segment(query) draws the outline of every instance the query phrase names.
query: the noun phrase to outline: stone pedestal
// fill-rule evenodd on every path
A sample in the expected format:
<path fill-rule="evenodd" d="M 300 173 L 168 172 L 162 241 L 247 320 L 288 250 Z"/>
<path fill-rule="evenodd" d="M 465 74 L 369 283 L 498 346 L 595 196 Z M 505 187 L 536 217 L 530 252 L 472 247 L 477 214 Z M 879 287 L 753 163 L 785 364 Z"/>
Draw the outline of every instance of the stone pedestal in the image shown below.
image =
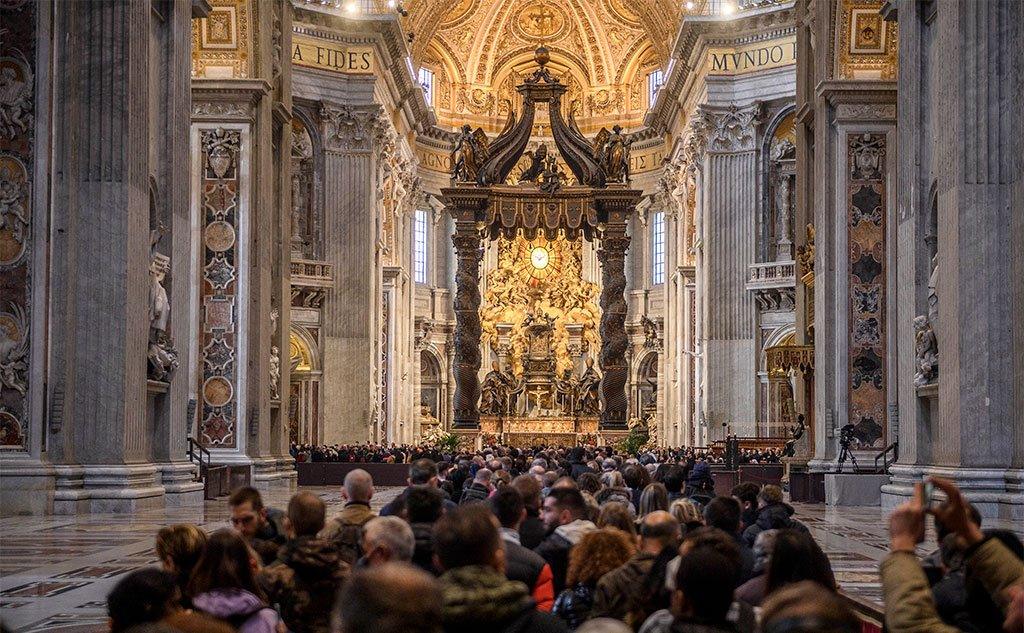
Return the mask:
<path fill-rule="evenodd" d="M 888 476 L 884 474 L 848 474 L 828 473 L 824 475 L 825 503 L 832 506 L 878 506 L 880 502 L 882 485 L 888 482 Z"/>

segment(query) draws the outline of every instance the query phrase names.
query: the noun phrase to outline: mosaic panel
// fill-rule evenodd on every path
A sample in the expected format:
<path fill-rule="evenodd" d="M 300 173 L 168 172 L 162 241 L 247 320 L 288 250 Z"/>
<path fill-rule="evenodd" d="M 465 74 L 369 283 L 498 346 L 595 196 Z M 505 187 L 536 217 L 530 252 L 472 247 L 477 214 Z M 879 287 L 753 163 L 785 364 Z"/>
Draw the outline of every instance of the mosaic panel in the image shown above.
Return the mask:
<path fill-rule="evenodd" d="M 879 448 L 885 445 L 886 431 L 886 298 L 886 187 L 885 180 L 886 138 L 884 133 L 857 133 L 847 135 L 848 159 L 848 188 L 849 312 L 848 346 L 849 378 L 849 422 L 855 426 L 854 434 L 863 447 Z"/>
<path fill-rule="evenodd" d="M 201 186 L 202 240 L 203 261 L 201 287 L 202 325 L 200 336 L 201 366 L 199 390 L 202 400 L 200 441 L 207 446 L 233 448 L 237 446 L 238 328 L 238 281 L 239 177 L 237 161 L 240 149 L 240 130 L 202 129 L 200 136 L 203 158 Z"/>
<path fill-rule="evenodd" d="M 0 298 L 0 433 L 0 446 L 27 448 L 28 442 L 29 333 L 31 296 L 32 173 L 33 155 L 35 35 L 36 2 L 14 0 L 0 3 L 0 21 L 4 26 L 0 44 Z"/>

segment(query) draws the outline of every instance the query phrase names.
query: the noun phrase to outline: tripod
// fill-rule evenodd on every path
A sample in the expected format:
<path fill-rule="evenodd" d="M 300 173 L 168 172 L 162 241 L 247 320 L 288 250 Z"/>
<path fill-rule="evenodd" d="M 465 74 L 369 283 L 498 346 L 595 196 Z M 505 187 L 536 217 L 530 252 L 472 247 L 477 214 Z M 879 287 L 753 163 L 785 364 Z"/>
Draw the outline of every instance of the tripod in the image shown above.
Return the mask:
<path fill-rule="evenodd" d="M 850 447 L 850 441 L 841 441 L 841 450 L 837 465 L 837 473 L 842 473 L 844 463 L 849 459 L 852 463 L 855 473 L 857 472 L 858 466 L 856 458 Z"/>

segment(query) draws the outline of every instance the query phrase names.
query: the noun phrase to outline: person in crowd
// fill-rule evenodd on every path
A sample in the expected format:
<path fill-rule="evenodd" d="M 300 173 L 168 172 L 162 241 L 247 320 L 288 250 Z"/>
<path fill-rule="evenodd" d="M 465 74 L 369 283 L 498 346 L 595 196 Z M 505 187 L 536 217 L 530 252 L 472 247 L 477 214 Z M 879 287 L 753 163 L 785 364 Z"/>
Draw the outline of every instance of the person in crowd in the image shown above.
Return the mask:
<path fill-rule="evenodd" d="M 586 450 L 582 447 L 574 447 L 568 451 L 569 474 L 574 480 L 578 480 L 580 475 L 584 473 L 595 473 L 594 469 L 587 465 L 586 460 Z"/>
<path fill-rule="evenodd" d="M 459 505 L 464 505 L 484 501 L 489 497 L 493 489 L 491 483 L 493 472 L 487 468 L 481 468 L 476 473 L 470 485 L 464 487 L 462 495 L 459 501 Z"/>
<path fill-rule="evenodd" d="M 765 603 L 762 612 L 761 633 L 862 633 L 862 625 L 841 597 L 812 581 L 802 581 L 787 586 L 773 594 Z"/>
<path fill-rule="evenodd" d="M 631 626 L 637 627 L 652 613 L 661 607 L 660 600 L 665 597 L 663 588 L 666 568 L 670 560 L 675 557 L 681 534 L 680 525 L 672 515 L 665 511 L 655 511 L 644 516 L 640 526 L 639 551 L 628 562 L 601 578 L 597 585 L 592 613 L 594 617 L 611 617 L 621 619 Z"/>
<path fill-rule="evenodd" d="M 324 527 L 326 510 L 324 502 L 312 492 L 298 492 L 289 501 L 285 523 L 289 539 L 280 549 L 278 561 L 262 569 L 257 578 L 257 583 L 271 605 L 277 605 L 283 621 L 292 633 L 328 633 L 330 629 L 329 615 L 338 590 L 348 574 L 350 567 L 342 558 L 338 549 L 331 541 L 317 537 Z"/>
<path fill-rule="evenodd" d="M 463 488 L 467 481 L 471 479 L 470 468 L 470 461 L 467 459 L 460 459 L 457 463 L 455 468 L 450 473 L 448 479 L 452 485 L 452 499 L 457 499 L 461 498 Z"/>
<path fill-rule="evenodd" d="M 754 561 L 753 576 L 736 589 L 736 598 L 754 607 L 761 606 L 767 591 L 767 570 L 775 544 L 776 537 L 779 532 L 778 530 L 765 530 L 758 534 L 753 547 Z"/>
<path fill-rule="evenodd" d="M 623 479 L 626 486 L 630 491 L 632 503 L 635 511 L 639 514 L 639 503 L 643 491 L 651 481 L 647 470 L 638 464 L 629 464 L 623 471 Z"/>
<path fill-rule="evenodd" d="M 526 515 L 526 510 L 522 497 L 517 490 L 510 486 L 497 491 L 490 500 L 491 507 L 498 520 L 505 550 L 505 571 L 507 579 L 523 582 L 530 590 L 539 610 L 547 612 L 551 610 L 554 600 L 553 578 L 550 566 L 539 554 L 521 545 L 519 528 Z"/>
<path fill-rule="evenodd" d="M 185 609 L 191 609 L 191 599 L 187 589 L 188 583 L 195 566 L 201 556 L 207 540 L 207 536 L 205 532 L 193 524 L 178 524 L 162 528 L 158 531 L 155 544 L 155 549 L 163 569 L 174 577 L 179 593 L 181 607 Z"/>
<path fill-rule="evenodd" d="M 569 552 L 585 533 L 597 529 L 596 525 L 585 518 L 588 510 L 582 493 L 574 488 L 553 488 L 545 499 L 542 510 L 542 517 L 549 534 L 534 550 L 542 556 L 551 567 L 556 595 L 564 589 L 568 567 Z"/>
<path fill-rule="evenodd" d="M 694 530 L 704 526 L 704 518 L 700 511 L 694 503 L 688 499 L 677 499 L 670 504 L 669 511 L 679 522 L 684 536 Z"/>
<path fill-rule="evenodd" d="M 1024 631 L 1024 564 L 997 538 L 987 537 L 971 518 L 968 505 L 959 489 L 951 481 L 932 476 L 928 480 L 948 497 L 945 503 L 926 509 L 922 501 L 923 484 L 917 484 L 912 499 L 896 508 L 890 516 L 890 554 L 880 565 L 885 608 L 885 628 L 892 633 L 956 633 L 958 629 L 943 622 L 937 613 L 924 571 L 916 556 L 917 545 L 924 540 L 925 512 L 930 512 L 961 540 L 965 548 L 963 554 L 967 573 L 974 575 L 1004 614 L 1004 632 Z"/>
<path fill-rule="evenodd" d="M 734 563 L 714 547 L 707 545 L 698 545 L 680 556 L 670 599 L 669 619 L 661 612 L 653 614 L 639 629 L 639 633 L 735 633 L 737 629 L 729 619 L 729 614 L 733 600 L 733 592 L 737 579 L 737 569 Z"/>
<path fill-rule="evenodd" d="M 442 601 L 441 591 L 434 578 L 420 569 L 407 564 L 395 562 L 356 571 L 341 590 L 333 612 L 334 630 L 338 633 L 442 633 L 441 609 Z"/>
<path fill-rule="evenodd" d="M 411 562 L 415 549 L 415 538 L 411 528 L 407 522 L 397 517 L 376 517 L 364 525 L 362 545 L 363 556 L 357 563 L 357 568 L 378 566 L 388 562 Z"/>
<path fill-rule="evenodd" d="M 753 576 L 754 559 L 753 551 L 744 541 L 740 534 L 741 517 L 741 509 L 740 504 L 735 498 L 719 496 L 712 499 L 706 506 L 704 510 L 704 519 L 707 526 L 720 529 L 735 539 L 740 550 L 741 566 L 739 573 L 739 581 L 741 584 Z"/>
<path fill-rule="evenodd" d="M 119 633 L 130 630 L 137 631 L 148 625 L 159 631 L 187 631 L 191 633 L 231 633 L 234 629 L 227 624 L 181 608 L 180 590 L 174 574 L 152 567 L 147 567 L 129 573 L 117 583 L 107 596 L 107 609 L 111 633 Z"/>
<path fill-rule="evenodd" d="M 742 510 L 741 515 L 741 525 L 740 529 L 744 530 L 755 523 L 757 516 L 758 503 L 757 499 L 761 486 L 752 482 L 743 482 L 732 488 L 730 494 L 740 502 Z"/>
<path fill-rule="evenodd" d="M 793 529 L 806 532 L 806 527 L 801 523 L 792 517 L 794 513 L 794 509 L 783 501 L 783 492 L 779 486 L 769 484 L 762 487 L 758 495 L 758 505 L 757 516 L 753 524 L 745 528 L 743 535 L 744 540 L 747 545 L 752 547 L 758 533 L 764 530 L 773 529 Z"/>
<path fill-rule="evenodd" d="M 256 577 L 260 569 L 259 558 L 240 533 L 228 530 L 219 530 L 210 535 L 203 553 L 194 570 L 189 587 L 194 609 L 230 624 L 241 633 L 280 633 L 278 613 L 267 603 L 266 596 L 257 584 Z"/>
<path fill-rule="evenodd" d="M 478 631 L 495 633 L 529 631 L 541 633 L 553 633 L 566 630 L 560 620 L 536 609 L 536 604 L 524 583 L 506 579 L 505 574 L 505 549 L 499 534 L 497 521 L 485 504 L 470 504 L 445 514 L 437 523 L 434 530 L 434 546 L 437 566 L 444 571 L 439 580 L 442 592 L 442 620 L 446 633 Z"/>
<path fill-rule="evenodd" d="M 714 490 L 714 482 L 711 473 L 709 463 L 704 458 L 694 462 L 694 463 L 687 477 L 685 495 L 692 499 L 696 499 L 702 505 L 707 502 L 701 498 Z"/>
<path fill-rule="evenodd" d="M 370 502 L 375 492 L 371 475 L 363 469 L 354 469 L 345 475 L 342 491 L 342 498 L 346 501 L 343 510 L 334 516 L 321 533 L 322 537 L 333 542 L 346 562 L 353 565 L 363 554 L 361 548 L 363 528 L 367 522 L 376 517 L 370 506 Z"/>
<path fill-rule="evenodd" d="M 443 503 L 444 495 L 439 489 L 424 485 L 413 487 L 406 496 L 405 518 L 410 525 L 415 541 L 415 546 L 412 561 L 416 566 L 432 574 L 436 573 L 433 562 L 432 530 L 435 523 L 443 513 Z"/>
<path fill-rule="evenodd" d="M 228 500 L 231 513 L 230 521 L 233 527 L 258 554 L 263 564 L 268 564 L 276 560 L 279 547 L 284 544 L 286 537 L 284 526 L 284 513 L 277 509 L 265 507 L 260 494 L 255 488 L 245 486 L 237 489 L 230 495 Z"/>
<path fill-rule="evenodd" d="M 632 539 L 637 538 L 635 518 L 632 507 L 628 501 L 608 501 L 601 506 L 601 510 L 596 523 L 599 528 L 611 527 L 620 530 Z"/>
<path fill-rule="evenodd" d="M 613 471 L 602 474 L 601 479 L 602 489 L 595 494 L 595 499 L 602 507 L 609 502 L 621 502 L 632 506 L 632 491 L 626 487 L 622 474 L 618 471 Z"/>
<path fill-rule="evenodd" d="M 519 527 L 520 544 L 528 549 L 535 549 L 546 536 L 546 528 L 543 521 L 540 517 L 540 509 L 542 504 L 541 489 L 541 482 L 535 477 L 528 475 L 519 475 L 512 480 L 511 487 L 519 492 L 523 500 L 526 515 Z"/>
<path fill-rule="evenodd" d="M 673 464 L 668 467 L 661 480 L 666 489 L 669 503 L 684 497 L 683 491 L 686 480 L 686 474 L 683 467 Z"/>
<path fill-rule="evenodd" d="M 635 551 L 634 540 L 621 530 L 610 528 L 605 528 L 586 533 L 571 551 L 565 589 L 558 595 L 552 612 L 564 621 L 570 630 L 575 630 L 589 618 L 594 602 L 594 595 L 599 581 L 603 576 L 627 563 Z"/>
<path fill-rule="evenodd" d="M 769 596 L 783 586 L 805 580 L 811 580 L 831 591 L 838 591 L 833 571 L 827 557 L 809 533 L 789 528 L 777 531 L 766 573 L 765 595 Z"/>
<path fill-rule="evenodd" d="M 668 494 L 666 488 L 662 483 L 655 482 L 648 485 L 644 490 L 640 498 L 638 514 L 641 518 L 655 511 L 668 511 Z"/>
<path fill-rule="evenodd" d="M 380 516 L 397 516 L 404 506 L 405 498 L 411 487 L 419 485 L 427 485 L 438 488 L 438 480 L 436 463 L 428 458 L 422 458 L 414 461 L 410 464 L 407 481 L 408 487 L 393 500 L 383 507 L 380 512 Z M 454 502 L 446 498 L 444 502 L 445 510 L 449 511 L 457 507 Z"/>
<path fill-rule="evenodd" d="M 599 475 L 593 472 L 583 472 L 576 480 L 580 491 L 592 495 L 596 495 L 602 488 L 602 484 Z"/>

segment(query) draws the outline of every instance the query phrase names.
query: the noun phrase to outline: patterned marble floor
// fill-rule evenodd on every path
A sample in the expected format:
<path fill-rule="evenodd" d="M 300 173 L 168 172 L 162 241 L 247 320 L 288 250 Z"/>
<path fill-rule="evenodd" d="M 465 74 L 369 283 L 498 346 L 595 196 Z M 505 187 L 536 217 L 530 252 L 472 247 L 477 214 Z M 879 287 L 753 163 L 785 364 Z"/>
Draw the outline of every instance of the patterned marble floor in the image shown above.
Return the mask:
<path fill-rule="evenodd" d="M 810 531 L 829 558 L 841 589 L 846 594 L 858 601 L 877 608 L 882 608 L 882 596 L 878 566 L 888 553 L 888 513 L 877 507 L 852 507 L 836 508 L 815 504 L 794 504 L 797 518 L 807 525 Z M 982 527 L 1013 530 L 1024 539 L 1024 527 L 1008 520 L 985 519 Z M 926 555 L 938 548 L 931 520 L 928 520 L 928 529 L 925 540 L 917 550 L 920 555 Z"/>
<path fill-rule="evenodd" d="M 0 622 L 17 633 L 58 630 L 79 633 L 106 631 L 105 595 L 123 574 L 139 567 L 157 563 L 152 540 L 160 526 L 189 521 L 211 530 L 227 526 L 228 510 L 226 500 L 206 502 L 203 506 L 144 511 L 131 515 L 95 515 L 64 517 L 23 517 L 0 519 Z M 828 508 L 822 505 L 796 504 L 798 518 L 804 521 L 830 558 L 842 589 L 858 600 L 880 607 L 881 597 L 877 566 L 887 553 L 887 517 L 880 508 Z M 329 516 L 343 506 L 337 488 L 310 488 L 327 501 Z M 379 490 L 373 504 L 377 509 L 400 492 L 398 488 Z M 287 505 L 288 492 L 268 492 L 267 503 L 277 508 Z M 986 526 L 1023 530 L 1007 521 L 986 520 Z M 930 534 L 922 553 L 933 550 L 934 536 Z"/>
<path fill-rule="evenodd" d="M 105 596 L 122 575 L 140 567 L 157 564 L 154 548 L 154 537 L 159 528 L 169 524 L 191 522 L 210 531 L 229 526 L 227 498 L 199 506 L 142 511 L 131 515 L 102 514 L 96 515 L 40 517 L 16 517 L 0 519 L 0 617 L 6 627 L 19 633 L 57 630 L 76 633 L 107 632 Z M 329 517 L 343 506 L 338 488 L 309 488 L 327 502 Z M 265 502 L 272 507 L 284 508 L 290 495 L 286 490 L 265 493 Z M 401 488 L 379 490 L 371 505 L 378 509 L 397 495 Z"/>

